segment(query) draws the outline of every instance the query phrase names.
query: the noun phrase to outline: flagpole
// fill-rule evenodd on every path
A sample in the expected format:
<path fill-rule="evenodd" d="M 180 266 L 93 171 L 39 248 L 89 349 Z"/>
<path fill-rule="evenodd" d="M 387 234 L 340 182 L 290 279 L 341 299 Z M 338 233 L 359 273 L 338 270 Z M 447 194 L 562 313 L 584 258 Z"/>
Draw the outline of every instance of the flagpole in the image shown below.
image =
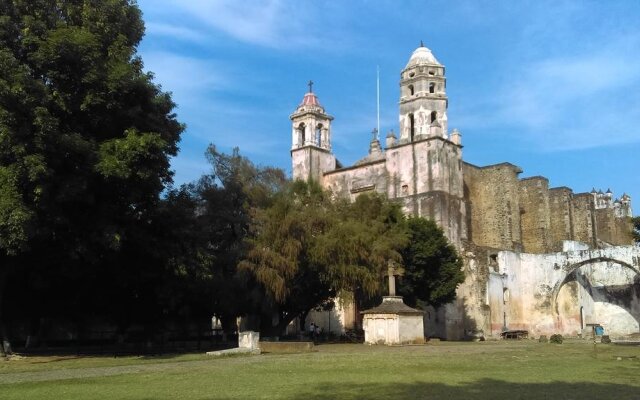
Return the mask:
<path fill-rule="evenodd" d="M 377 67 L 377 138 L 379 141 L 380 129 L 380 98 L 379 77 L 379 64 Z"/>

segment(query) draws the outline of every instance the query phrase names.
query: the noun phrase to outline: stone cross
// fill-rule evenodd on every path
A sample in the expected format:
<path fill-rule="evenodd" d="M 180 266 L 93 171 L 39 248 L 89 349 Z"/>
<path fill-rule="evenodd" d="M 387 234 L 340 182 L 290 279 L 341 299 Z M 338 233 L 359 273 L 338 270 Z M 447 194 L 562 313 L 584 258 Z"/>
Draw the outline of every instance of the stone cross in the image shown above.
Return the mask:
<path fill-rule="evenodd" d="M 389 296 L 396 296 L 395 277 L 396 275 L 400 275 L 399 271 L 397 271 L 393 264 L 390 262 L 388 267 L 389 289 Z"/>

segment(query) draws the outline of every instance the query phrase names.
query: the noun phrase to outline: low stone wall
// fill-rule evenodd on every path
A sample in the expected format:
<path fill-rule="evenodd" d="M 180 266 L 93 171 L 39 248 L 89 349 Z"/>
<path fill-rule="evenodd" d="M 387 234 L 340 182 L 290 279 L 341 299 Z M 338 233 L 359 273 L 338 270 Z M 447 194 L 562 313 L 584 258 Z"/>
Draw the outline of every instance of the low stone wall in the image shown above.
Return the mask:
<path fill-rule="evenodd" d="M 259 346 L 261 353 L 297 353 L 310 352 L 314 351 L 314 342 L 259 342 Z"/>

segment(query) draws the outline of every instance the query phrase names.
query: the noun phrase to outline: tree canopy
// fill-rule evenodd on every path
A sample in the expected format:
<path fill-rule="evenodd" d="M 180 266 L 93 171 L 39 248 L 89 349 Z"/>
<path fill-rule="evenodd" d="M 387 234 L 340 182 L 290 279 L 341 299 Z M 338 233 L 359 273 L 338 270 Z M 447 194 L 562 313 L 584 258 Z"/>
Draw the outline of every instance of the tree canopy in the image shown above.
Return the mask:
<path fill-rule="evenodd" d="M 464 273 L 462 269 L 462 262 L 453 246 L 449 244 L 442 230 L 434 221 L 422 218 L 412 217 L 407 220 L 407 228 L 409 236 L 409 244 L 402 250 L 402 258 L 404 262 L 404 273 L 398 285 L 398 293 L 404 296 L 405 302 L 410 305 L 414 306 L 420 302 L 436 307 L 443 305 L 454 300 L 457 286 L 464 281 Z"/>
<path fill-rule="evenodd" d="M 348 294 L 361 304 L 378 299 L 386 290 L 385 276 L 390 263 L 404 265 L 405 274 L 399 288 L 413 306 L 418 301 L 438 306 L 454 299 L 456 288 L 462 281 L 461 263 L 454 248 L 448 243 L 441 230 L 433 222 L 418 218 L 405 219 L 398 204 L 391 202 L 376 194 L 362 194 L 352 203 L 345 200 L 334 200 L 314 182 L 295 181 L 277 197 L 270 207 L 258 211 L 248 241 L 247 257 L 240 263 L 240 268 L 249 272 L 264 289 L 267 296 L 280 317 L 280 322 L 273 331 L 279 332 L 296 316 L 305 316 L 310 309 L 320 306 L 333 297 Z"/>
<path fill-rule="evenodd" d="M 172 180 L 169 158 L 177 153 L 177 144 L 184 127 L 177 121 L 171 96 L 153 82 L 153 75 L 144 71 L 136 49 L 145 31 L 140 11 L 134 1 L 124 0 L 84 1 L 15 0 L 0 2 L 0 192 L 0 294 L 10 266 L 32 266 L 44 286 L 32 294 L 46 295 L 52 284 L 60 284 L 56 291 L 74 290 L 77 279 L 94 279 L 107 264 L 122 272 L 108 274 L 110 282 L 121 273 L 139 277 L 139 282 L 144 281 L 142 270 L 152 261 L 143 250 L 150 250 L 136 241 L 148 241 L 154 226 L 160 194 Z M 97 290 L 106 286 L 98 280 L 93 282 Z M 134 294 L 138 284 L 126 291 Z"/>

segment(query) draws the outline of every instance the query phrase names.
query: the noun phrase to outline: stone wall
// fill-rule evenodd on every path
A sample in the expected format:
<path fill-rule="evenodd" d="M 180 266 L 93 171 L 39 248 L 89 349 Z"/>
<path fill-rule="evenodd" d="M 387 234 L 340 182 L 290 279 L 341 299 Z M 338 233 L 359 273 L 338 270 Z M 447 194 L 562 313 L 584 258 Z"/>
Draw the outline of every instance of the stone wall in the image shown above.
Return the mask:
<path fill-rule="evenodd" d="M 520 221 L 522 236 L 523 251 L 531 253 L 543 253 L 550 252 L 551 248 L 551 235 L 549 235 L 551 223 L 550 218 L 549 197 L 548 180 L 543 177 L 537 176 L 520 180 L 519 185 Z"/>
<path fill-rule="evenodd" d="M 336 197 L 348 199 L 352 201 L 360 194 L 374 191 L 384 195 L 388 190 L 388 186 L 389 178 L 385 166 L 384 158 L 383 160 L 341 169 L 328 172 L 324 174 L 322 182 L 323 187 L 330 190 Z"/>
<path fill-rule="evenodd" d="M 631 235 L 632 229 L 632 225 L 629 219 L 616 217 L 613 209 L 609 208 L 595 210 L 595 218 L 597 237 L 599 241 L 602 241 L 612 245 L 627 245 L 633 242 Z"/>
<path fill-rule="evenodd" d="M 480 246 L 512 250 L 520 250 L 522 246 L 520 218 L 519 191 L 518 175 L 522 169 L 512 164 L 508 163 L 479 167 L 463 162 L 463 168 L 465 192 L 468 208 L 467 218 L 469 229 L 469 238 L 475 245 Z"/>
<path fill-rule="evenodd" d="M 572 190 L 566 187 L 549 188 L 549 204 L 550 222 L 549 233 L 550 251 L 555 252 L 562 251 L 562 240 L 574 240 L 573 225 L 573 215 Z"/>
<path fill-rule="evenodd" d="M 312 179 L 320 183 L 322 178 L 322 174 L 327 171 L 335 170 L 336 166 L 336 161 L 335 157 L 330 151 L 313 146 L 306 146 L 291 151 L 293 174 L 293 179 L 307 180 Z"/>
<path fill-rule="evenodd" d="M 547 254 L 534 254 L 507 252 L 499 252 L 498 262 L 503 273 L 497 278 L 502 279 L 503 295 L 500 299 L 498 288 L 490 292 L 492 315 L 502 307 L 507 329 L 526 329 L 534 336 L 558 333 L 571 336 L 581 334 L 587 323 L 601 323 L 612 336 L 621 336 L 640 331 L 640 248 L 636 246 L 621 246 L 595 250 L 580 250 Z M 498 319 L 492 318 L 491 335 L 499 335 Z M 499 287 L 500 282 L 496 281 L 492 284 Z M 500 300 L 505 304 L 500 306 Z"/>
<path fill-rule="evenodd" d="M 594 214 L 593 199 L 591 195 L 587 193 L 581 193 L 579 194 L 575 194 L 572 199 L 573 207 L 573 231 L 574 233 L 573 240 L 586 243 L 593 247 L 596 247 L 594 220 Z"/>

